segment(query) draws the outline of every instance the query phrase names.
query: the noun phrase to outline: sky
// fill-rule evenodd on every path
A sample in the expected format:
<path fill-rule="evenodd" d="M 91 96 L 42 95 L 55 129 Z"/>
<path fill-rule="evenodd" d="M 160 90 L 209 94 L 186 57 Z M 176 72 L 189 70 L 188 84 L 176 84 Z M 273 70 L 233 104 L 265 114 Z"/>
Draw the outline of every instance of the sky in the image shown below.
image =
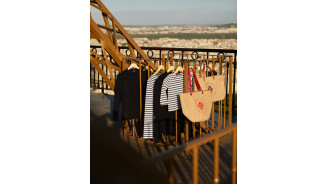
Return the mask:
<path fill-rule="evenodd" d="M 198 25 L 223 24 L 237 22 L 237 0 L 101 0 L 122 25 L 152 25 L 175 24 L 194 24 Z M 100 14 L 94 13 L 94 8 L 91 6 L 91 11 L 93 18 L 96 22 L 101 21 Z"/>

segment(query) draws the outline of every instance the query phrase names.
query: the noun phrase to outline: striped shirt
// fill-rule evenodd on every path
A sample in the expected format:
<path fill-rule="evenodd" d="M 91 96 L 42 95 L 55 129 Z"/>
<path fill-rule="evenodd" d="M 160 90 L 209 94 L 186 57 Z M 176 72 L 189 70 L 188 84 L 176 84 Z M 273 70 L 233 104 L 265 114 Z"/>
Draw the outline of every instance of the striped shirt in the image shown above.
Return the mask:
<path fill-rule="evenodd" d="M 179 93 L 183 93 L 184 91 L 184 77 L 183 73 L 178 73 L 180 74 L 170 74 L 164 79 L 163 84 L 161 90 L 160 103 L 163 107 L 163 105 L 168 105 L 168 111 L 174 111 L 180 109 L 181 109 L 181 107 Z M 167 94 L 166 92 L 167 90 Z"/>
<path fill-rule="evenodd" d="M 154 84 L 156 80 L 160 75 L 153 74 L 147 81 L 146 92 L 145 102 L 144 121 L 143 138 L 145 139 L 149 139 L 153 138 L 153 98 L 154 88 Z"/>

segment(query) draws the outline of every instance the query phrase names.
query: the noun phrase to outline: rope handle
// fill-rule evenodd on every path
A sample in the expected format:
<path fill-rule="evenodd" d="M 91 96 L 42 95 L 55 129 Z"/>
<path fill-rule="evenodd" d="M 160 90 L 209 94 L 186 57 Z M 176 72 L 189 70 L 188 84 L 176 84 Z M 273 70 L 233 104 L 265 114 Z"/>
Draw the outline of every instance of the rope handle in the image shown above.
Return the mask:
<path fill-rule="evenodd" d="M 205 67 L 204 65 L 202 73 L 203 74 L 203 78 L 205 81 L 205 69 L 206 67 L 209 68 L 210 71 L 213 77 L 214 80 L 214 74 L 212 70 L 209 66 L 207 66 Z"/>
<path fill-rule="evenodd" d="M 197 77 L 194 71 L 193 68 L 189 68 L 188 73 L 189 87 L 189 91 L 192 91 L 191 85 L 191 81 L 190 70 L 192 70 L 193 72 L 193 77 L 194 75 L 196 85 L 198 90 L 201 91 L 202 90 L 197 78 Z"/>

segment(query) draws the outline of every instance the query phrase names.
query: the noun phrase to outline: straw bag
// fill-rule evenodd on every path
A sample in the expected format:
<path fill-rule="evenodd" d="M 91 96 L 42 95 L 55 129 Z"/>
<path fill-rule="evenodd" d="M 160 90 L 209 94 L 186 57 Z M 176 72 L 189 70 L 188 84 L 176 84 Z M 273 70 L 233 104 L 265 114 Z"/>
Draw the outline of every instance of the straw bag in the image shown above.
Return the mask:
<path fill-rule="evenodd" d="M 211 112 L 212 104 L 211 95 L 211 91 L 209 90 L 202 90 L 200 86 L 194 71 L 192 68 L 189 68 L 188 73 L 189 92 L 179 94 L 183 114 L 191 121 L 194 122 L 198 122 L 208 120 L 210 116 Z M 195 91 L 191 92 L 192 90 L 191 83 L 190 70 L 192 70 L 193 74 L 198 91 Z"/>
<path fill-rule="evenodd" d="M 202 89 L 206 89 L 211 90 L 211 96 L 212 102 L 214 102 L 219 101 L 224 99 L 226 95 L 225 80 L 224 81 L 225 76 L 223 75 L 214 75 L 213 72 L 209 66 L 206 66 L 209 68 L 212 75 L 213 76 L 205 77 L 205 67 L 204 65 L 203 72 L 203 78 L 199 80 L 199 83 Z"/>

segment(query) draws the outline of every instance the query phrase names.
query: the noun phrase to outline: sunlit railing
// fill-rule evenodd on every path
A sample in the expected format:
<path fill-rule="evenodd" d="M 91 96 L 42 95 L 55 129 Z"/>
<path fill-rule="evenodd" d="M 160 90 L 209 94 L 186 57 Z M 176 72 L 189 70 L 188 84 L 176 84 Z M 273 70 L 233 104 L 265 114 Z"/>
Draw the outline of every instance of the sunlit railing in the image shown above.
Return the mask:
<path fill-rule="evenodd" d="M 148 165 L 152 165 L 160 162 L 166 159 L 167 163 L 167 179 L 169 184 L 175 183 L 174 178 L 174 156 L 182 152 L 188 152 L 192 149 L 192 184 L 198 184 L 198 165 L 199 161 L 198 152 L 200 146 L 213 141 L 214 145 L 213 150 L 213 183 L 215 184 L 219 183 L 219 141 L 220 137 L 228 134 L 232 134 L 232 151 L 231 174 L 231 183 L 234 184 L 236 183 L 237 161 L 237 125 L 233 123 L 233 125 L 206 135 L 200 138 L 193 140 L 161 153 L 150 158 L 144 161 L 143 164 Z"/>
<path fill-rule="evenodd" d="M 141 47 L 148 57 L 153 60 L 154 64 L 162 61 L 157 61 L 163 59 L 163 55 L 168 59 L 173 53 L 173 60 L 180 60 L 184 61 L 191 60 L 200 60 L 205 59 L 208 61 L 201 63 L 214 66 L 214 69 L 218 74 L 222 68 L 219 63 L 219 57 L 232 56 L 232 60 L 233 64 L 232 71 L 233 74 L 230 79 L 229 71 L 231 70 L 226 70 L 228 77 L 226 81 L 227 85 L 231 78 L 232 83 L 232 91 L 233 95 L 232 100 L 232 113 L 236 115 L 237 109 L 237 93 L 236 86 L 237 82 L 236 78 L 237 64 L 237 50 L 223 49 L 209 49 L 187 48 L 178 48 L 156 47 Z M 110 88 L 99 74 L 90 63 L 90 88 L 100 89 L 103 94 L 106 90 L 110 90 Z M 91 45 L 89 48 L 103 57 L 103 55 L 100 45 Z M 119 47 L 120 52 L 124 55 L 129 56 L 131 55 L 128 47 Z M 222 60 L 223 69 L 226 65 L 229 69 L 231 61 Z M 107 69 L 107 66 L 101 65 L 101 68 L 105 71 L 107 76 L 109 76 L 109 73 Z M 196 61 L 196 66 L 195 71 L 200 69 L 200 63 Z M 116 78 L 118 71 L 113 70 L 114 78 Z M 112 60 L 112 59 L 109 55 L 109 59 Z M 227 95 L 229 92 L 227 90 Z M 138 53 L 135 54 L 138 56 Z"/>

